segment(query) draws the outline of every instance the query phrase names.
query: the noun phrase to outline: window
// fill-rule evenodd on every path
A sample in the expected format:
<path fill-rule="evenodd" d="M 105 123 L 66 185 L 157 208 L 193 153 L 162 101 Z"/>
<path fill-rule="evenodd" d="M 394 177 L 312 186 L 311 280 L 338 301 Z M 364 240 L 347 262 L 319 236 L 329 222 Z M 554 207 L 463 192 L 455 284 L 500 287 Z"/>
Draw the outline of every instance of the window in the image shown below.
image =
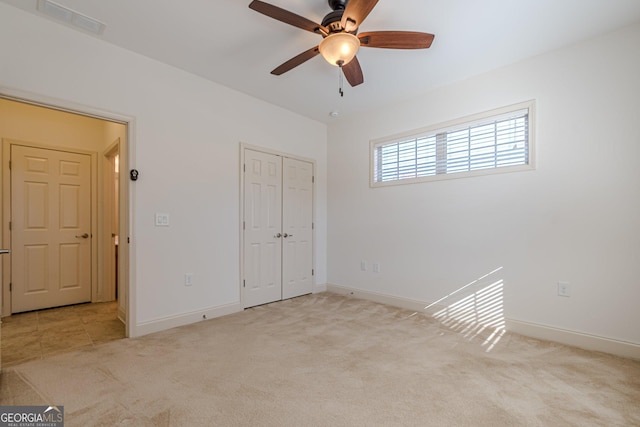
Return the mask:
<path fill-rule="evenodd" d="M 485 113 L 426 129 L 416 131 L 403 135 L 371 142 L 371 156 L 372 168 L 371 185 L 375 186 L 468 176 L 473 175 L 529 169 L 533 168 L 533 141 L 531 129 L 534 103 L 530 102 Z"/>

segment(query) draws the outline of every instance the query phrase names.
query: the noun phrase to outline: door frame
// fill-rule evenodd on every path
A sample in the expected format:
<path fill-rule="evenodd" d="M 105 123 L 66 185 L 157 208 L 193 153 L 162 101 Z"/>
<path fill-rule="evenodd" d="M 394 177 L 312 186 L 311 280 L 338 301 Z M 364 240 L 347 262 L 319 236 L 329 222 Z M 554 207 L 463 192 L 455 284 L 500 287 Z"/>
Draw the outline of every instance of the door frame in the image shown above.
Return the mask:
<path fill-rule="evenodd" d="M 120 231 L 112 228 L 114 213 L 114 184 L 116 177 L 111 160 L 114 156 L 119 154 L 120 142 L 120 138 L 116 138 L 101 154 L 102 170 L 102 178 L 100 183 L 103 193 L 102 201 L 104 206 L 101 210 L 103 215 L 102 230 L 99 230 L 102 236 L 102 253 L 98 255 L 101 259 L 104 267 L 102 278 L 104 281 L 102 288 L 102 298 L 108 301 L 116 299 L 116 290 L 117 276 L 114 272 L 115 262 L 114 257 L 110 256 L 112 248 L 112 238 L 111 233 Z"/>
<path fill-rule="evenodd" d="M 135 252 L 135 231 L 132 219 L 135 213 L 135 188 L 131 186 L 128 179 L 119 179 L 119 233 L 120 237 L 118 279 L 123 285 L 126 300 L 125 309 L 125 336 L 130 337 L 135 337 L 139 335 L 136 325 L 137 315 L 136 311 Z M 0 97 L 6 99 L 55 110 L 81 115 L 125 125 L 126 129 L 126 139 L 120 142 L 120 170 L 129 170 L 130 166 L 135 164 L 135 135 L 136 121 L 135 117 L 124 115 L 74 102 L 0 86 Z M 7 298 L 4 294 L 4 288 L 8 289 L 8 277 L 10 277 L 10 256 L 4 256 L 0 264 L 0 276 L 3 290 L 0 294 L 0 316 L 6 313 L 4 306 Z M 8 218 L 10 218 L 10 207 L 3 203 L 0 218 L 2 225 L 0 229 L 0 240 L 5 244 L 10 243 L 10 237 L 8 231 Z M 8 163 L 0 149 L 0 162 L 3 170 Z M 0 188 L 4 188 L 6 179 L 4 171 L 0 176 Z M 96 179 L 98 179 L 98 168 L 96 163 Z M 99 235 L 97 226 L 94 233 Z M 99 239 L 95 239 L 96 248 Z"/>
<path fill-rule="evenodd" d="M 316 189 L 315 178 L 317 167 L 316 160 L 279 151 L 240 142 L 239 147 L 240 152 L 239 159 L 239 174 L 240 176 L 239 185 L 239 282 L 238 287 L 240 304 L 245 308 L 243 286 L 245 278 L 244 273 L 244 195 L 245 175 L 244 171 L 245 159 L 245 151 L 250 150 L 264 153 L 311 163 L 313 171 L 312 192 L 312 243 L 312 267 L 315 272 L 316 268 L 316 231 L 315 227 L 316 209 Z M 312 286 L 315 290 L 315 275 L 314 273 Z"/>
<path fill-rule="evenodd" d="M 11 150 L 13 146 L 18 146 L 55 151 L 60 151 L 90 156 L 91 174 L 90 178 L 91 234 L 97 236 L 98 217 L 97 166 L 97 152 L 73 148 L 63 147 L 41 143 L 7 138 L 2 138 L 2 145 L 2 183 L 2 204 L 5 218 L 11 218 L 12 203 L 11 184 L 11 169 L 8 164 L 11 157 Z M 98 295 L 98 255 L 97 251 L 99 238 L 91 238 L 91 301 L 95 302 Z M 2 314 L 12 315 L 12 298 L 8 284 L 11 279 L 11 262 L 8 268 L 3 268 L 4 274 L 2 282 L 3 303 Z M 3 247 L 12 248 L 12 232 L 8 221 L 3 221 Z M 11 257 L 5 257 L 10 261 Z"/>

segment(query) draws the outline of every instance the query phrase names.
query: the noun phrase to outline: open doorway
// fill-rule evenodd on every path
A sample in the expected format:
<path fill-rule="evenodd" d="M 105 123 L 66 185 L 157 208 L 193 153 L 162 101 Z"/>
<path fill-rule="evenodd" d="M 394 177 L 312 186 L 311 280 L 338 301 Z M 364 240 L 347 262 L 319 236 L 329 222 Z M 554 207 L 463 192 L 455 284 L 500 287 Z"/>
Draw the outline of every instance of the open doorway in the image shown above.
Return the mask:
<path fill-rule="evenodd" d="M 127 181 L 119 178 L 119 168 L 127 163 L 127 124 L 107 119 L 6 98 L 0 97 L 0 137 L 2 141 L 2 247 L 12 249 L 12 254 L 2 258 L 2 317 L 6 324 L 9 317 L 20 312 L 72 305 L 78 307 L 75 312 L 97 312 L 108 319 L 107 311 L 115 309 L 127 332 L 128 250 L 119 249 L 123 235 L 126 242 L 128 220 Z M 55 228 L 65 241 L 50 237 L 37 242 L 29 241 L 35 229 L 41 232 Z M 15 297 L 17 289 L 24 295 L 36 297 L 37 305 L 20 305 Z M 81 162 L 75 159 L 82 159 L 87 190 L 75 183 Z M 88 213 L 88 219 L 83 222 L 78 219 L 79 208 L 74 205 L 78 200 Z M 89 288 L 74 299 L 64 298 L 81 286 Z M 66 296 L 49 301 L 47 296 L 51 288 Z M 47 189 L 59 187 L 53 196 Z M 59 176 L 49 173 L 56 168 Z M 28 209 L 27 216 L 22 211 L 26 205 Z M 27 172 L 20 176 L 21 167 Z M 75 310 L 57 310 L 63 313 Z M 43 180 L 46 171 L 50 176 Z"/>

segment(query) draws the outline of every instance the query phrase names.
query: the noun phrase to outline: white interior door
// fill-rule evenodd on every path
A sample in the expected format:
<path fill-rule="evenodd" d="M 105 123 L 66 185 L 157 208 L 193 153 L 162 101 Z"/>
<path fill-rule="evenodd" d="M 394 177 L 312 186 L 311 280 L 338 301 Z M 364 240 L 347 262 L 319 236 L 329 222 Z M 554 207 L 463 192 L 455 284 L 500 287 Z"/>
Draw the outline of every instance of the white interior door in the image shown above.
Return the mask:
<path fill-rule="evenodd" d="M 12 286 L 12 313 L 79 303 L 91 301 L 91 163 L 89 155 L 39 148 L 13 145 L 11 149 L 11 172 L 12 210 L 11 216 L 12 256 L 11 280 Z"/>
<path fill-rule="evenodd" d="M 244 278 L 243 287 L 245 308 L 275 301 L 282 299 L 281 278 L 282 236 L 281 229 L 282 203 L 282 164 L 281 157 L 251 150 L 245 150 L 244 191 Z"/>
<path fill-rule="evenodd" d="M 313 163 L 252 150 L 244 149 L 244 211 L 243 300 L 245 308 L 311 293 L 313 284 L 313 209 Z"/>
<path fill-rule="evenodd" d="M 283 158 L 283 259 L 282 298 L 286 299 L 310 293 L 312 292 L 312 274 L 313 262 L 312 241 L 313 233 L 312 229 L 313 223 L 312 207 L 313 195 L 313 167 L 312 163 L 289 158 Z"/>

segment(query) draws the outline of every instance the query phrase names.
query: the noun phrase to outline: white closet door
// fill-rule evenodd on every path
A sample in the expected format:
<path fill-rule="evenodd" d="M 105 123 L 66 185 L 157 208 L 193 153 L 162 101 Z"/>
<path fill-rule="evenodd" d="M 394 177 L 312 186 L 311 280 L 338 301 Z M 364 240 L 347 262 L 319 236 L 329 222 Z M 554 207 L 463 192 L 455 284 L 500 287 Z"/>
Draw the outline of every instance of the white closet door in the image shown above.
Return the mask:
<path fill-rule="evenodd" d="M 244 192 L 244 279 L 243 285 L 244 306 L 249 307 L 276 301 L 282 299 L 282 272 L 281 268 L 282 252 L 281 224 L 282 216 L 282 158 L 278 156 L 245 149 Z"/>
<path fill-rule="evenodd" d="M 245 148 L 244 155 L 244 206 L 243 219 L 244 223 L 243 260 L 243 302 L 245 308 L 311 293 L 313 284 L 313 164 L 309 162 L 261 152 Z"/>
<path fill-rule="evenodd" d="M 311 293 L 313 284 L 312 275 L 313 260 L 312 243 L 313 232 L 312 228 L 313 176 L 313 167 L 312 163 L 289 158 L 283 158 L 283 223 L 282 296 L 285 299 Z"/>

